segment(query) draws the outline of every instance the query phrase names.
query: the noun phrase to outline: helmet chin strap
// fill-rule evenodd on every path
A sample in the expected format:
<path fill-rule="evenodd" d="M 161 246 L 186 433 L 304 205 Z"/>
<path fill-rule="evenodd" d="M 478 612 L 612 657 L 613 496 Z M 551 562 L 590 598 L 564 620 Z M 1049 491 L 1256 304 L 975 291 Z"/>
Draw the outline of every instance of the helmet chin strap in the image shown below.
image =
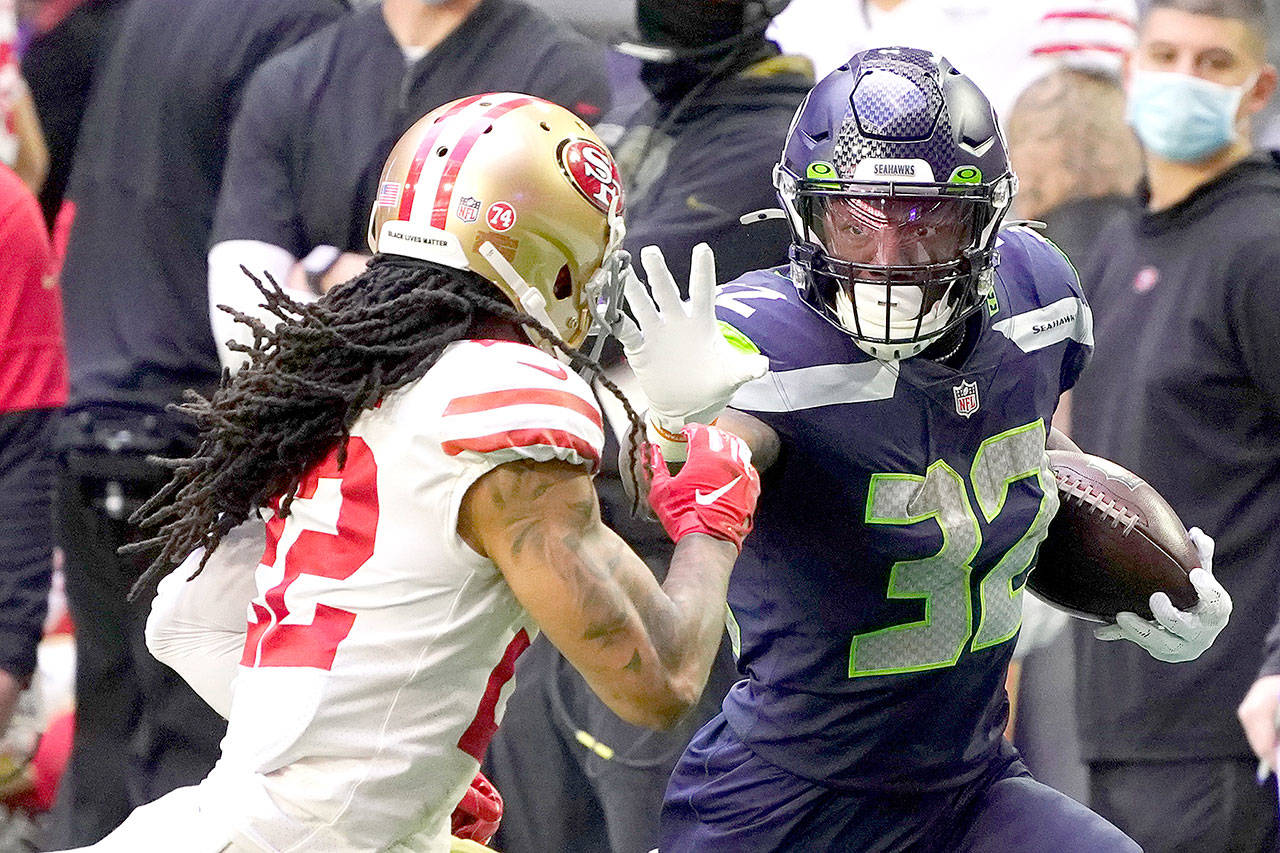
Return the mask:
<path fill-rule="evenodd" d="M 516 295 L 521 309 L 555 333 L 555 325 L 547 312 L 545 296 L 530 286 L 513 266 L 490 241 L 485 241 L 479 248 L 480 253 Z M 544 349 L 560 360 L 568 364 L 568 357 L 549 343 Z"/>
<path fill-rule="evenodd" d="M 605 246 L 601 267 L 585 285 L 591 315 L 598 321 L 606 317 L 611 320 L 617 316 L 617 301 L 620 294 L 624 268 L 630 257 L 620 249 L 625 233 L 624 220 L 618 213 L 620 196 L 614 196 L 607 214 L 609 238 Z M 514 267 L 490 241 L 485 241 L 477 250 L 516 295 L 520 308 L 554 333 L 558 331 L 548 312 L 545 296 L 527 283 Z M 612 303 L 603 314 L 598 314 L 594 301 L 602 291 Z M 565 364 L 570 364 L 570 357 L 548 342 L 544 349 Z M 603 334 L 595 347 L 594 360 L 603 345 Z"/>

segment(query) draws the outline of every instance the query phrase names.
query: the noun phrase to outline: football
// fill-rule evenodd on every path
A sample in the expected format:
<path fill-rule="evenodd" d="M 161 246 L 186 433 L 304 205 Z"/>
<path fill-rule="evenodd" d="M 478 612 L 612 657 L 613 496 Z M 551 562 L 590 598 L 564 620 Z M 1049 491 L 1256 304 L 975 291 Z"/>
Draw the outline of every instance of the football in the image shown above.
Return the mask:
<path fill-rule="evenodd" d="M 1037 565 L 1029 575 L 1027 587 L 1039 598 L 1078 617 L 1094 621 L 1113 622 L 1119 611 L 1131 611 L 1146 619 L 1153 618 L 1148 599 L 1153 592 L 1165 591 L 1176 608 L 1189 610 L 1199 598 L 1187 574 L 1200 563 L 1198 553 L 1176 513 L 1154 488 L 1120 465 L 1090 454 L 1052 449 L 1047 452 L 1056 481 L 1061 505 L 1041 546 Z"/>

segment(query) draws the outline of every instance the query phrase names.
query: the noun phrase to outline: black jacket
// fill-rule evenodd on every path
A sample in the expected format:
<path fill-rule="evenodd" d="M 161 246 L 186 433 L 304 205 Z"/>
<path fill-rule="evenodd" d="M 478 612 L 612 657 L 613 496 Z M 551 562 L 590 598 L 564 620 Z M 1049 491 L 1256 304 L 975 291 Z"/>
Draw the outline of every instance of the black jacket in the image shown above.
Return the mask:
<path fill-rule="evenodd" d="M 1214 574 L 1232 596 L 1234 608 L 1228 625 L 1199 660 L 1174 665 L 1158 662 L 1133 643 L 1099 643 L 1082 631 L 1078 648 L 1078 709 L 1084 755 L 1087 761 L 1154 761 L 1251 755 L 1234 710 L 1263 665 L 1265 636 L 1280 604 L 1280 362 L 1275 353 L 1280 334 L 1280 162 L 1264 154 L 1240 163 L 1171 208 L 1153 213 L 1136 204 L 1106 225 L 1093 258 L 1080 272 L 1094 314 L 1094 359 L 1072 392 L 1072 436 L 1084 450 L 1115 460 L 1143 477 L 1169 501 L 1187 526 L 1198 525 L 1216 539 Z"/>
<path fill-rule="evenodd" d="M 686 288 L 691 250 L 698 242 L 708 242 L 716 254 L 718 281 L 728 281 L 749 270 L 775 266 L 786 261 L 790 237 L 784 221 L 775 219 L 744 227 L 739 222 L 740 215 L 778 205 L 771 176 L 780 155 L 790 121 L 813 82 L 811 63 L 798 57 L 776 56 L 754 63 L 736 75 L 717 80 L 672 115 L 672 105 L 650 100 L 629 116 L 598 128 L 618 160 L 626 189 L 627 248 L 635 257 L 644 245 L 659 244 L 676 281 Z"/>

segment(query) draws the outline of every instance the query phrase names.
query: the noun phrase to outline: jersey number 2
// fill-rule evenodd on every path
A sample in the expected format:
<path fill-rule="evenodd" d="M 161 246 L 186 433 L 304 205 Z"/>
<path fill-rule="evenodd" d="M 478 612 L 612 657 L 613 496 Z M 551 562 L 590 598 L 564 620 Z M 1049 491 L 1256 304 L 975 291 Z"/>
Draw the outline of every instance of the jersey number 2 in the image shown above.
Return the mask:
<path fill-rule="evenodd" d="M 247 666 L 311 667 L 330 670 L 339 644 L 348 635 L 356 618 L 354 613 L 317 602 L 310 623 L 300 623 L 296 616 L 291 622 L 286 596 L 289 586 L 304 574 L 344 581 L 372 556 L 378 517 L 377 468 L 372 452 L 363 439 L 354 435 L 348 439 L 346 465 L 339 470 L 337 448 L 307 474 L 300 484 L 295 500 L 313 499 L 321 478 L 340 479 L 340 506 L 336 522 L 336 534 L 309 529 L 303 531 L 284 555 L 285 566 L 282 581 L 266 592 L 262 603 L 253 601 L 254 620 L 249 626 L 241 664 Z M 276 514 L 267 524 L 267 544 L 262 563 L 275 564 L 277 547 L 286 521 Z"/>
<path fill-rule="evenodd" d="M 1042 494 L 1037 514 L 1026 531 L 979 583 L 980 619 L 975 631 L 970 581 L 971 563 L 981 547 L 982 533 L 961 475 L 940 459 L 929 466 L 925 475 L 879 474 L 872 476 L 867 502 L 866 523 L 906 525 L 935 522 L 941 530 L 944 545 L 934 556 L 896 563 L 891 570 L 887 594 L 890 599 L 922 599 L 924 619 L 854 636 L 850 649 L 849 677 L 906 673 L 955 665 L 967 644 L 974 653 L 1012 639 L 1021 625 L 1022 586 L 1014 587 L 1014 579 L 1030 565 L 1058 506 L 1056 483 L 1045 463 L 1045 426 L 1040 420 L 987 439 L 979 447 L 968 476 L 985 521 L 990 524 L 1002 511 L 1011 485 L 1022 478 L 1037 477 Z"/>

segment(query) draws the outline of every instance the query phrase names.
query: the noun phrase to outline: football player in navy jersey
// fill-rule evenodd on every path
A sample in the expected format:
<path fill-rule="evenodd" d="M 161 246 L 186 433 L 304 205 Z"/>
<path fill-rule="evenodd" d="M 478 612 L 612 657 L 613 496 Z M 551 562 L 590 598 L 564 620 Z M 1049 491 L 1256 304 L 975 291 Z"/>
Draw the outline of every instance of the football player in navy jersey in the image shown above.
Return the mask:
<path fill-rule="evenodd" d="M 1000 226 L 1017 186 L 991 106 L 976 86 L 941 57 L 906 47 L 861 52 L 814 87 L 794 119 L 774 180 L 794 235 L 790 266 L 749 273 L 720 289 L 713 318 L 714 270 L 709 248 L 694 250 L 689 302 L 682 302 L 657 250 L 641 253 L 653 297 L 634 279 L 626 290 L 636 319 L 616 329 L 650 402 L 650 429 L 672 459 L 682 422 L 712 419 L 747 439 L 765 481 L 755 526 L 730 581 L 728 618 L 741 676 L 716 718 L 696 735 L 671 778 L 662 813 L 663 852 L 806 850 L 1134 851 L 1139 847 L 1110 824 L 1066 796 L 1034 781 L 1002 735 L 1007 715 L 1004 677 L 1021 621 L 1022 588 L 1059 502 L 1045 447 L 1071 444 L 1049 427 L 1059 396 L 1074 383 L 1090 354 L 1092 319 L 1073 268 L 1056 247 L 1025 226 Z M 1169 661 L 1202 653 L 1226 622 L 1230 599 L 1210 576 L 1191 612 L 1157 607 L 1159 621 L 1104 629 L 1105 639 L 1130 638 Z M 725 341 L 768 361 L 768 373 L 733 392 L 713 361 Z"/>

